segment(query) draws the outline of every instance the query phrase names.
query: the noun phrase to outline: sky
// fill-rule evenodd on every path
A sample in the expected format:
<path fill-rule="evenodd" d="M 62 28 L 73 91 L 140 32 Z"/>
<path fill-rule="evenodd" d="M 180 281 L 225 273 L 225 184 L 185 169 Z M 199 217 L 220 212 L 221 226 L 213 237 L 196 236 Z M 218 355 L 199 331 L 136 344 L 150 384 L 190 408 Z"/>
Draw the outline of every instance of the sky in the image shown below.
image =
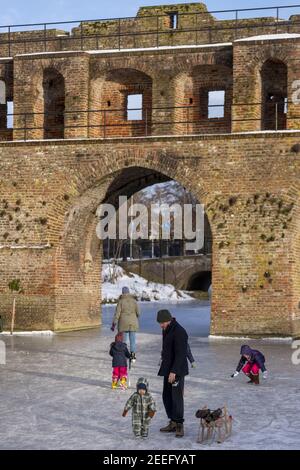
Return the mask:
<path fill-rule="evenodd" d="M 150 6 L 162 4 L 187 3 L 192 3 L 192 0 L 188 1 L 184 0 L 180 1 L 160 0 L 104 0 L 52 0 L 48 1 L 36 0 L 0 0 L 0 25 L 52 22 L 68 21 L 84 19 L 94 19 L 133 16 L 135 16 L 140 6 Z M 248 8 L 255 8 L 264 6 L 269 7 L 281 5 L 283 6 L 299 4 L 300 0 L 246 0 L 242 1 L 238 0 L 207 0 L 203 2 L 207 5 L 209 11 Z M 286 10 L 286 16 L 296 12 L 300 15 L 300 7 L 294 11 Z M 264 14 L 271 17 L 274 13 L 268 11 Z M 250 16 L 262 16 L 260 14 Z"/>

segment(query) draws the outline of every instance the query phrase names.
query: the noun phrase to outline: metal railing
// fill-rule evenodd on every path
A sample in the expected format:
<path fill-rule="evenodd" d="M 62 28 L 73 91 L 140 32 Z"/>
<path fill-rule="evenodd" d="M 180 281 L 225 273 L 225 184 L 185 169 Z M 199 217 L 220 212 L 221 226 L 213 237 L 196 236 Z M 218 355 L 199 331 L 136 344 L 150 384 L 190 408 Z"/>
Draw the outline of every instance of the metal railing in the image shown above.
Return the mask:
<path fill-rule="evenodd" d="M 231 133 L 234 123 L 259 123 L 256 130 L 271 130 L 278 131 L 290 128 L 289 121 L 298 122 L 300 127 L 300 114 L 295 114 L 295 103 L 293 113 L 289 116 L 289 107 L 291 103 L 284 101 L 271 103 L 234 103 L 229 106 L 216 104 L 208 106 L 205 115 L 199 106 L 184 106 L 141 108 L 134 108 L 129 111 L 137 111 L 142 114 L 142 119 L 136 120 L 126 120 L 127 109 L 119 109 L 73 110 L 60 113 L 53 113 L 31 112 L 8 114 L 4 116 L 0 114 L 0 122 L 7 120 L 11 122 L 11 128 L 0 127 L 0 140 L 6 140 L 7 134 L 11 133 L 11 140 L 31 140 L 85 138 L 139 137 L 167 135 L 182 135 L 214 133 Z M 221 109 L 221 117 L 209 117 L 209 109 Z M 233 111 L 235 107 L 240 107 L 243 113 L 235 112 L 235 115 L 242 114 L 242 117 L 232 117 Z"/>
<path fill-rule="evenodd" d="M 167 13 L 158 15 L 89 20 L 76 20 L 65 22 L 37 23 L 0 26 L 0 56 L 9 57 L 17 53 L 44 52 L 68 50 L 84 50 L 109 48 L 119 50 L 130 47 L 137 48 L 145 47 L 145 38 L 147 47 L 158 47 L 166 45 L 165 39 L 168 38 L 167 45 L 174 45 L 183 43 L 192 44 L 220 42 L 220 33 L 230 34 L 229 40 L 233 40 L 243 36 L 243 32 L 258 30 L 263 30 L 264 34 L 270 32 L 275 33 L 279 31 L 288 32 L 290 27 L 299 25 L 300 21 L 280 18 L 289 10 L 298 10 L 300 16 L 300 4 L 268 7 L 250 8 L 223 10 L 216 10 L 205 12 L 196 12 L 178 13 L 177 27 L 173 28 L 166 23 Z M 241 18 L 251 12 L 271 12 L 275 15 L 271 17 Z M 103 34 L 97 31 L 90 33 L 86 30 L 89 25 L 96 26 L 96 30 L 102 25 L 106 30 L 113 29 L 113 31 Z M 55 35 L 56 31 L 54 28 L 60 25 L 66 29 Z M 253 25 L 249 20 L 260 19 L 265 21 Z M 215 18 L 214 15 L 226 16 L 230 18 L 222 19 Z M 180 43 L 180 35 L 189 34 L 187 39 L 183 38 Z M 200 22 L 209 19 L 210 23 L 206 25 Z M 138 45 L 137 38 L 144 38 Z M 91 47 L 91 40 L 95 41 Z M 30 27 L 29 31 L 23 30 Z"/>
<path fill-rule="evenodd" d="M 212 239 L 208 237 L 205 237 L 203 246 L 197 253 L 190 251 L 186 251 L 185 244 L 192 241 L 183 239 L 181 240 L 163 240 L 165 239 L 150 241 L 152 240 L 133 240 L 132 242 L 129 240 L 125 240 L 122 244 L 119 256 L 119 261 L 139 260 L 146 259 L 162 259 L 168 257 L 175 257 L 205 255 L 211 256 L 212 252 Z M 103 242 L 103 260 L 115 259 L 116 255 L 116 247 L 120 242 L 120 240 L 105 239 Z"/>

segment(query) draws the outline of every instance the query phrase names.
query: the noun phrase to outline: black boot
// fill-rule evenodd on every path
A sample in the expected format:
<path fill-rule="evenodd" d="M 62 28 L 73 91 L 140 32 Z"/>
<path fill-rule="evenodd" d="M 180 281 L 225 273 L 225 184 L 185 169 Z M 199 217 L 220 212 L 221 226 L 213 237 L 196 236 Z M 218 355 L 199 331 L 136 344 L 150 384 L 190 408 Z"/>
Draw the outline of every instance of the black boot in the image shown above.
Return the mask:
<path fill-rule="evenodd" d="M 176 430 L 176 423 L 174 421 L 170 420 L 169 424 L 167 426 L 160 429 L 160 432 L 175 432 Z"/>
<path fill-rule="evenodd" d="M 259 374 L 255 375 L 250 372 L 249 375 L 250 381 L 248 381 L 248 385 L 249 384 L 259 385 Z"/>
<path fill-rule="evenodd" d="M 184 435 L 184 427 L 183 423 L 176 423 L 176 435 L 174 436 L 179 437 L 183 437 Z"/>

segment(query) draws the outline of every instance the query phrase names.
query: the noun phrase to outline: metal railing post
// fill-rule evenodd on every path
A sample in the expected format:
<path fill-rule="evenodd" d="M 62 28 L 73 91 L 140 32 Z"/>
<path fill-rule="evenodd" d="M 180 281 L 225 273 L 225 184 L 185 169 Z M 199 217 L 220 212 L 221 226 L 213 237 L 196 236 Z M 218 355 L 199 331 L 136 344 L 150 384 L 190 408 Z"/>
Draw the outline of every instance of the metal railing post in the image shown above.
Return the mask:
<path fill-rule="evenodd" d="M 10 58 L 11 54 L 11 26 L 9 26 L 8 29 L 8 55 Z"/>
<path fill-rule="evenodd" d="M 238 10 L 236 10 L 235 13 L 235 39 L 237 39 L 237 34 L 238 18 Z"/>
<path fill-rule="evenodd" d="M 156 41 L 156 46 L 158 49 L 159 45 L 159 17 L 157 14 L 157 26 L 156 24 L 157 28 L 156 35 L 157 36 Z"/>
<path fill-rule="evenodd" d="M 47 49 L 47 28 L 45 23 L 44 25 L 44 50 L 46 53 Z"/>
<path fill-rule="evenodd" d="M 83 50 L 83 26 L 82 21 L 80 25 L 81 37 L 81 50 Z"/>
<path fill-rule="evenodd" d="M 121 50 L 121 20 L 119 17 L 118 28 L 118 49 Z"/>
<path fill-rule="evenodd" d="M 145 134 L 147 138 L 148 132 L 148 110 L 146 107 L 145 112 Z"/>
<path fill-rule="evenodd" d="M 105 140 L 106 136 L 106 110 L 104 110 L 103 122 L 104 124 L 103 137 Z"/>
<path fill-rule="evenodd" d="M 189 107 L 187 107 L 187 111 L 186 120 L 187 118 L 186 133 L 188 136 L 189 132 Z"/>
<path fill-rule="evenodd" d="M 275 106 L 275 126 L 277 132 L 278 129 L 278 104 L 276 101 Z"/>
<path fill-rule="evenodd" d="M 24 133 L 24 139 L 26 142 L 27 138 L 27 113 L 25 113 Z"/>
<path fill-rule="evenodd" d="M 279 7 L 277 7 L 276 10 L 276 33 L 278 32 L 278 28 L 279 16 Z"/>

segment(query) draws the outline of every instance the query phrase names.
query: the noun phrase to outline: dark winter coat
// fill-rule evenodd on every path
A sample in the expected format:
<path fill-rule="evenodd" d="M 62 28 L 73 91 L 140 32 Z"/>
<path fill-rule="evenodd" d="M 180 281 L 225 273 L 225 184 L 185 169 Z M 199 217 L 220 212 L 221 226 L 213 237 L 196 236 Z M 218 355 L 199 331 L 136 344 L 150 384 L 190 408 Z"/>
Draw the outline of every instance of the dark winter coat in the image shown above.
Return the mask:
<path fill-rule="evenodd" d="M 256 363 L 263 373 L 266 369 L 265 364 L 265 358 L 263 354 L 260 351 L 252 349 L 248 346 L 244 344 L 241 348 L 240 355 L 241 353 L 241 358 L 239 362 L 236 370 L 239 372 L 247 361 L 245 355 L 249 355 L 250 357 L 250 363 Z"/>
<path fill-rule="evenodd" d="M 111 343 L 110 351 L 109 353 L 113 358 L 112 363 L 112 367 L 127 367 L 127 358 L 129 359 L 130 358 L 130 354 L 127 347 L 127 344 L 123 342 L 117 341 L 119 342 L 115 342 Z"/>
<path fill-rule="evenodd" d="M 175 373 L 177 376 L 182 377 L 188 374 L 187 349 L 188 341 L 188 336 L 184 328 L 173 318 L 168 327 L 163 331 L 162 360 L 158 375 L 166 377 L 171 373 Z"/>
<path fill-rule="evenodd" d="M 190 363 L 192 364 L 196 361 L 195 360 L 191 351 L 191 349 L 189 345 L 189 342 L 187 345 L 187 357 Z"/>

